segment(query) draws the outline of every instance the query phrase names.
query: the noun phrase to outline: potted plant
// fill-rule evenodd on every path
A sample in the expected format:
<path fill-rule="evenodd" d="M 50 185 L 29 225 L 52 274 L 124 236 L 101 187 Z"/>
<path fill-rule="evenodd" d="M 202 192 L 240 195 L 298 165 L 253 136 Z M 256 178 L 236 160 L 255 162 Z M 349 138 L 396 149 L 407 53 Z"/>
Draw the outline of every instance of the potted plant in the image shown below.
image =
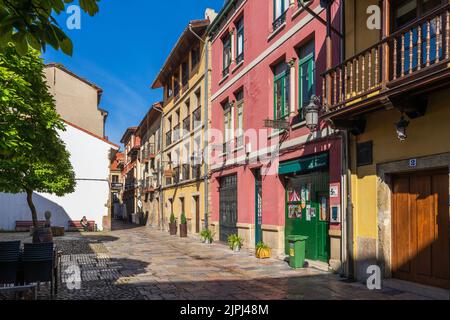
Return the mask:
<path fill-rule="evenodd" d="M 256 246 L 256 257 L 260 259 L 265 259 L 270 258 L 271 254 L 271 248 L 266 244 L 262 242 L 259 242 Z"/>
<path fill-rule="evenodd" d="M 236 234 L 233 234 L 228 236 L 228 242 L 230 249 L 231 249 L 236 252 L 239 252 L 243 244 L 243 240 L 240 236 Z"/>
<path fill-rule="evenodd" d="M 211 230 L 207 229 L 203 229 L 200 234 L 202 241 L 203 242 L 207 244 L 211 244 L 213 242 L 213 238 L 214 236 Z"/>
<path fill-rule="evenodd" d="M 169 229 L 170 235 L 176 235 L 177 233 L 177 228 L 176 219 L 173 213 L 172 213 L 170 217 Z"/>
<path fill-rule="evenodd" d="M 187 222 L 186 217 L 184 213 L 182 213 L 181 216 L 180 221 L 181 219 L 180 228 L 180 237 L 184 238 L 187 237 Z"/>

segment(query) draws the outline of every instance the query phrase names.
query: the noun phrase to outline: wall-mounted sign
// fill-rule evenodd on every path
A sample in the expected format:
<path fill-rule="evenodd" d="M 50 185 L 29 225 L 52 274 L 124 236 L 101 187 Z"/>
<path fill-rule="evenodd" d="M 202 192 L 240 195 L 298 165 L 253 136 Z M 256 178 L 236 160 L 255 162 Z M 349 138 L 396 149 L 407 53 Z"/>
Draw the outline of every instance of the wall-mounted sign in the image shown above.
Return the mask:
<path fill-rule="evenodd" d="M 330 222 L 333 223 L 339 223 L 340 221 L 340 206 L 332 206 L 331 209 Z"/>
<path fill-rule="evenodd" d="M 122 183 L 118 183 L 112 182 L 111 185 L 111 189 L 116 190 L 121 190 L 123 186 L 123 184 Z"/>
<path fill-rule="evenodd" d="M 415 168 L 416 166 L 417 168 L 417 159 L 410 159 L 409 162 L 409 167 Z"/>
<path fill-rule="evenodd" d="M 339 196 L 339 187 L 336 185 L 332 186 L 330 186 L 330 198 L 338 198 Z"/>

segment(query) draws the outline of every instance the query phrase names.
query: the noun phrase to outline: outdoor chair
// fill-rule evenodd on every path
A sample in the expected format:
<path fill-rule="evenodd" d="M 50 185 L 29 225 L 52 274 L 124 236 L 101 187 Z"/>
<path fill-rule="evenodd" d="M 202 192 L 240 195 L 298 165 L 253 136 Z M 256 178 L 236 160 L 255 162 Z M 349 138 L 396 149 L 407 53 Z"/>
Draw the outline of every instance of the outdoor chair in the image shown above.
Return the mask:
<path fill-rule="evenodd" d="M 0 285 L 17 285 L 18 272 L 20 256 L 20 249 L 21 241 L 11 241 L 9 242 L 0 242 Z"/>
<path fill-rule="evenodd" d="M 53 296 L 57 291 L 58 276 L 57 275 L 58 271 L 57 264 L 57 255 L 53 243 L 40 243 L 38 244 L 24 244 L 24 248 L 22 256 L 23 276 L 24 283 L 27 284 L 45 282 L 50 282 L 51 286 L 51 295 Z"/>

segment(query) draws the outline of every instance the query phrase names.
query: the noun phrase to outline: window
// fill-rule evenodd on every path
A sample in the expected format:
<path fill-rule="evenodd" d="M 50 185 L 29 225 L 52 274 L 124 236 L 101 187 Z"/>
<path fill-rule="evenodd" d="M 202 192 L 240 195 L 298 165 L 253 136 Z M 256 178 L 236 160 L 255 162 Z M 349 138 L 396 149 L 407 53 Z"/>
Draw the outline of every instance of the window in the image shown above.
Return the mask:
<path fill-rule="evenodd" d="M 303 118 L 302 110 L 308 105 L 312 97 L 315 93 L 315 74 L 314 41 L 312 41 L 300 48 L 299 76 L 299 90 L 300 88 L 299 97 L 299 111 L 302 118 Z"/>
<path fill-rule="evenodd" d="M 189 66 L 187 61 L 183 63 L 182 64 L 182 84 L 183 88 L 188 85 L 189 77 Z"/>
<path fill-rule="evenodd" d="M 232 108 L 230 103 L 226 102 L 223 106 L 224 114 L 224 127 L 225 135 L 224 133 L 225 142 L 229 142 L 232 139 L 233 135 L 232 113 Z"/>
<path fill-rule="evenodd" d="M 166 96 L 167 98 L 171 98 L 173 93 L 172 88 L 172 86 L 170 82 L 166 85 Z"/>
<path fill-rule="evenodd" d="M 241 18 L 236 25 L 237 32 L 237 36 L 236 55 L 236 63 L 238 64 L 244 60 L 244 18 Z"/>
<path fill-rule="evenodd" d="M 395 31 L 407 24 L 412 22 L 417 19 L 423 16 L 443 3 L 445 1 L 439 0 L 400 0 L 395 2 L 394 7 L 394 25 Z"/>
<path fill-rule="evenodd" d="M 286 16 L 285 14 L 289 6 L 289 0 L 274 0 L 274 10 L 273 29 L 275 30 L 279 28 L 283 23 L 285 23 Z"/>
<path fill-rule="evenodd" d="M 227 35 L 223 40 L 223 71 L 222 73 L 223 77 L 227 76 L 229 73 L 229 69 L 231 62 L 231 39 L 230 35 Z"/>
<path fill-rule="evenodd" d="M 192 48 L 191 55 L 191 70 L 192 70 L 198 65 L 200 58 L 200 50 L 199 46 L 198 46 L 193 49 Z"/>
<path fill-rule="evenodd" d="M 244 96 L 243 89 L 240 89 L 235 95 L 237 103 L 237 147 L 239 147 L 243 145 L 243 136 L 244 130 L 243 126 L 244 100 Z"/>
<path fill-rule="evenodd" d="M 113 175 L 112 178 L 112 183 L 118 183 L 119 181 L 119 176 L 117 175 Z"/>
<path fill-rule="evenodd" d="M 275 73 L 274 84 L 274 119 L 281 119 L 289 114 L 290 90 L 290 85 L 289 70 L 288 66 L 284 61 L 274 68 Z"/>
<path fill-rule="evenodd" d="M 179 97 L 180 89 L 180 85 L 179 81 L 178 72 L 174 77 L 174 95 L 175 97 Z"/>

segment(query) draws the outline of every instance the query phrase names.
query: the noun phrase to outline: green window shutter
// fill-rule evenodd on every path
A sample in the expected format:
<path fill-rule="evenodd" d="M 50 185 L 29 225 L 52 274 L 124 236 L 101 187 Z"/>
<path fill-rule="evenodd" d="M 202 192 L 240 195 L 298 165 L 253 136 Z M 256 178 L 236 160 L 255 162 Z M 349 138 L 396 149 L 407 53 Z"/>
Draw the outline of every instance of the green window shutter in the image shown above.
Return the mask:
<path fill-rule="evenodd" d="M 299 103 L 299 112 L 301 113 L 303 108 L 309 103 L 311 96 L 315 94 L 315 78 L 314 74 L 315 70 L 314 54 L 312 53 L 305 57 L 300 60 L 299 65 L 299 98 L 300 96 Z"/>

